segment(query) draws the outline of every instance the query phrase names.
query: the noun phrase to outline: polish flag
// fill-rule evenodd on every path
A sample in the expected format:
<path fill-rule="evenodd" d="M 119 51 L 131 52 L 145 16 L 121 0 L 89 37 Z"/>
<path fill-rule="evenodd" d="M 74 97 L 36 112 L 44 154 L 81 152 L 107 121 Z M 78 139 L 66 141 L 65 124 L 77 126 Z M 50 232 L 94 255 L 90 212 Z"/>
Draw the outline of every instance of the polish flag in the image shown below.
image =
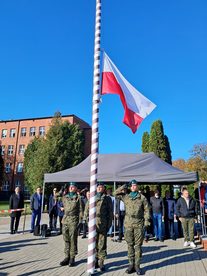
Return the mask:
<path fill-rule="evenodd" d="M 156 105 L 144 96 L 129 83 L 123 76 L 117 68 L 106 54 L 104 51 L 103 56 L 103 64 L 102 81 L 101 94 L 118 94 L 121 100 L 125 111 L 124 116 L 123 122 L 131 129 L 134 134 L 143 120 L 152 112 Z"/>

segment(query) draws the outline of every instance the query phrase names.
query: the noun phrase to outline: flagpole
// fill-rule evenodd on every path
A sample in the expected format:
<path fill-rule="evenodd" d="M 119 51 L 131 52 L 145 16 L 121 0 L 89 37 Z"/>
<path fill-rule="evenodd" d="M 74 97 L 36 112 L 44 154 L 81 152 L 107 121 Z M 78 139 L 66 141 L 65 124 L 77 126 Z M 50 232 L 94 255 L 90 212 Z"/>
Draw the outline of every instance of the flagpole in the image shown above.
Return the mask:
<path fill-rule="evenodd" d="M 90 184 L 90 190 L 89 213 L 89 222 L 88 227 L 89 225 L 88 236 L 88 250 L 87 271 L 87 275 L 93 275 L 95 270 L 95 257 L 96 235 L 96 190 L 98 167 L 99 138 L 99 98 L 100 92 L 99 94 L 100 84 L 100 57 L 101 49 L 100 45 L 101 33 L 101 0 L 96 0 L 96 9 L 95 30 L 94 53 L 94 62 L 93 85 L 93 101 L 92 124 L 92 129 L 91 152 L 91 161 Z"/>

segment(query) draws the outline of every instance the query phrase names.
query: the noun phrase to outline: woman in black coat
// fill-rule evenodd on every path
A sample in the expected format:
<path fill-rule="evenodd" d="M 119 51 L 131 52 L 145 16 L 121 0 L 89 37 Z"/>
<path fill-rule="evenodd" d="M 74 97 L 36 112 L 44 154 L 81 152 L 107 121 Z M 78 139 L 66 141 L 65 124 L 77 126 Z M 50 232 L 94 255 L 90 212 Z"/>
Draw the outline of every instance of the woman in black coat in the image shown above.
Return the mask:
<path fill-rule="evenodd" d="M 20 193 L 20 188 L 18 187 L 15 188 L 15 193 L 12 194 L 10 198 L 9 204 L 9 208 L 12 209 L 20 209 L 24 208 L 24 199 L 22 193 Z M 10 214 L 11 219 L 10 228 L 10 233 L 13 234 L 17 232 L 18 230 L 19 223 L 22 211 L 15 211 Z M 15 228 L 14 226 L 15 223 Z"/>

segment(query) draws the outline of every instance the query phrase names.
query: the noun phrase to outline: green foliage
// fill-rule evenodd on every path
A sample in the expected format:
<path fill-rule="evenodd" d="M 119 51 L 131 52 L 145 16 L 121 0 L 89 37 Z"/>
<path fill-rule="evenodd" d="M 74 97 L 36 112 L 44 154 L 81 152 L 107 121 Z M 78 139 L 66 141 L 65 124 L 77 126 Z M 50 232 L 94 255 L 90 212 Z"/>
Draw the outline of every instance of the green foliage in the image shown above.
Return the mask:
<path fill-rule="evenodd" d="M 142 152 L 145 153 L 149 152 L 149 133 L 148 132 L 144 132 L 142 138 Z"/>
<path fill-rule="evenodd" d="M 0 145 L 0 184 L 2 185 L 3 184 L 4 170 L 4 161 L 2 157 L 2 153 L 1 155 L 2 151 L 2 147 Z"/>
<path fill-rule="evenodd" d="M 166 152 L 167 156 L 165 161 L 170 164 L 172 165 L 172 158 L 170 145 L 169 140 L 167 136 L 167 135 L 164 136 L 165 138 Z"/>
<path fill-rule="evenodd" d="M 161 121 L 159 120 L 158 120 L 154 122 L 153 123 L 151 127 L 149 142 L 149 151 L 154 153 L 163 160 L 165 161 L 167 160 L 166 141 L 165 139 L 163 125 Z"/>
<path fill-rule="evenodd" d="M 164 134 L 164 130 L 163 125 L 161 120 L 157 120 L 152 124 L 149 137 L 143 135 L 143 141 L 147 141 L 148 138 L 148 152 L 153 152 L 160 158 L 164 161 L 170 164 L 172 164 L 172 159 L 170 145 L 168 137 Z M 164 198 L 165 193 L 168 189 L 170 192 L 171 187 L 168 185 L 162 185 L 161 188 L 161 194 Z M 146 149 L 146 142 L 141 145 Z"/>
<path fill-rule="evenodd" d="M 83 131 L 79 129 L 79 126 L 75 124 L 71 124 L 67 121 L 62 121 L 60 113 L 56 114 L 52 121 L 52 125 L 47 133 L 46 138 L 35 138 L 28 146 L 25 152 L 24 166 L 25 178 L 26 183 L 31 193 L 35 190 L 38 185 L 42 186 L 44 175 L 44 173 L 51 173 L 66 169 L 76 165 L 82 161 L 84 157 L 84 138 Z"/>

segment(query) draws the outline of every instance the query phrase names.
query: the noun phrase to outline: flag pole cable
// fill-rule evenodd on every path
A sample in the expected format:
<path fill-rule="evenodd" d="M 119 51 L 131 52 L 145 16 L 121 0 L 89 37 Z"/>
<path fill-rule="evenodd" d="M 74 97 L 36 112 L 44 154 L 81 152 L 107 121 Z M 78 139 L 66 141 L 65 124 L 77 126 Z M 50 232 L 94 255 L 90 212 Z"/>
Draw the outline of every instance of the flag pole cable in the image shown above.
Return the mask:
<path fill-rule="evenodd" d="M 93 84 L 93 100 L 92 107 L 93 105 L 92 118 L 92 128 L 91 151 L 91 160 L 90 183 L 90 190 L 89 213 L 89 221 L 88 228 L 89 226 L 88 235 L 88 248 L 87 271 L 87 275 L 93 275 L 95 271 L 95 261 L 96 229 L 96 190 L 98 167 L 98 163 L 99 141 L 99 117 L 100 87 L 100 59 L 101 49 L 100 45 L 101 39 L 101 0 L 96 0 L 96 7 L 95 30 L 94 53 L 94 61 Z"/>

